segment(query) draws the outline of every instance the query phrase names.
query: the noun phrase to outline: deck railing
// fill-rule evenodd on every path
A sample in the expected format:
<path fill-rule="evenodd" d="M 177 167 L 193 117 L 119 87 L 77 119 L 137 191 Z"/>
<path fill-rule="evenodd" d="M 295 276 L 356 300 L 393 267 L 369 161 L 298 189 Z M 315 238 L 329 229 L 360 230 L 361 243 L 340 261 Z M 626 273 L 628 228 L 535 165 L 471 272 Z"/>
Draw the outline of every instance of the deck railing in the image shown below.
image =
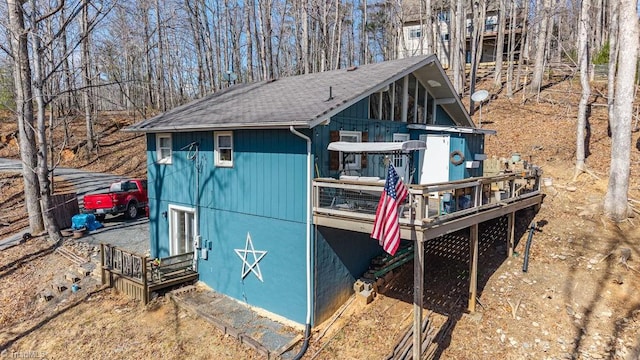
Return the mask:
<path fill-rule="evenodd" d="M 540 175 L 538 171 L 522 171 L 524 172 L 502 174 L 497 176 L 472 178 L 450 182 L 425 185 L 409 185 L 409 196 L 400 206 L 400 226 L 422 226 L 435 221 L 444 221 L 503 205 L 540 193 Z M 315 215 L 340 217 L 373 222 L 381 193 L 384 189 L 384 183 L 380 182 L 350 181 L 325 178 L 316 178 L 313 183 L 313 209 Z"/>
<path fill-rule="evenodd" d="M 193 269 L 193 252 L 186 253 L 165 258 L 153 259 L 107 244 L 101 244 L 101 257 L 102 283 L 115 288 L 133 298 L 142 301 L 146 304 L 149 300 L 151 292 L 197 279 L 198 275 Z"/>

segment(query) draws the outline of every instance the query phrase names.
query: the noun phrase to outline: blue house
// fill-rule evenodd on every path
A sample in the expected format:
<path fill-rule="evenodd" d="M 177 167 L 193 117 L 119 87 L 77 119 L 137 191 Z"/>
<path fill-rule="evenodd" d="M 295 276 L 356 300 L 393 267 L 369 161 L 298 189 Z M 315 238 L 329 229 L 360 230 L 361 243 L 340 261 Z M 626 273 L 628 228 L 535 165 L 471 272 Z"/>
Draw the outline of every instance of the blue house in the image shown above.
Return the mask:
<path fill-rule="evenodd" d="M 315 325 L 328 318 L 353 292 L 353 282 L 367 270 L 371 259 L 382 252 L 381 247 L 366 234 L 313 224 L 312 183 L 315 177 L 339 179 L 341 174 L 384 179 L 384 154 L 341 154 L 327 149 L 329 143 L 337 141 L 365 143 L 424 140 L 428 147 L 415 156 L 395 155 L 390 158 L 405 182 L 415 184 L 439 183 L 482 175 L 484 135 L 491 132 L 476 127 L 465 110 L 436 57 L 432 54 L 338 70 L 233 86 L 129 127 L 127 131 L 146 132 L 150 213 L 150 244 L 152 257 L 163 257 L 193 251 L 200 280 L 216 291 L 296 323 Z"/>

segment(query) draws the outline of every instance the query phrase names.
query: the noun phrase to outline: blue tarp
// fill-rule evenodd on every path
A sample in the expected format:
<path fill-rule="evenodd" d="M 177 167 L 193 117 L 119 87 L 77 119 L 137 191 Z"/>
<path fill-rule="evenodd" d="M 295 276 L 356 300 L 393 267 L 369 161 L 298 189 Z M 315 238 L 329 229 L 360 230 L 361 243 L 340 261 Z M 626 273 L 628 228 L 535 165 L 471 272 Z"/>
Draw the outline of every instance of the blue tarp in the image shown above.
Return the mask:
<path fill-rule="evenodd" d="M 72 229 L 77 230 L 85 228 L 89 231 L 92 231 L 103 227 L 103 224 L 97 221 L 93 214 L 80 214 L 72 216 Z"/>

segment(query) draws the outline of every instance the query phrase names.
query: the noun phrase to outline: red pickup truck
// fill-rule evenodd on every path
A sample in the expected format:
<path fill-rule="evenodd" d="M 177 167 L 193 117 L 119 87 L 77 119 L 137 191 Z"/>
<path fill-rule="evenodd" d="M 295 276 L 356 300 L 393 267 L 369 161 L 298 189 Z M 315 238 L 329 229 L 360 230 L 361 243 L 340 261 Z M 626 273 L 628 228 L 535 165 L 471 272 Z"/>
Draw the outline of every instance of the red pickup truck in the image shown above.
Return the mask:
<path fill-rule="evenodd" d="M 127 218 L 133 219 L 137 217 L 142 209 L 143 214 L 148 203 L 147 190 L 147 180 L 139 179 L 132 179 L 114 183 L 110 185 L 109 192 L 97 194 L 88 194 L 84 196 L 83 212 L 88 213 L 95 214 L 97 221 L 103 221 L 107 213 L 114 215 L 124 213 Z"/>

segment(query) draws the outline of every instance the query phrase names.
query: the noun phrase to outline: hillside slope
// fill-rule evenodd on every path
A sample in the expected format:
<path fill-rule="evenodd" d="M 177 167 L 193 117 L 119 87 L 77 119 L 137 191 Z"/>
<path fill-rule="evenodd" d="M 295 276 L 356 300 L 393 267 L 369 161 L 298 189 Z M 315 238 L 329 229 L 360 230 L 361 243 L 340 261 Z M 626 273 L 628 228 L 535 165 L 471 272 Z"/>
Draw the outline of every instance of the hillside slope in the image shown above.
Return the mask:
<path fill-rule="evenodd" d="M 603 97 L 595 95 L 591 115 L 588 166 L 598 178 L 584 174 L 571 183 L 575 153 L 575 128 L 579 88 L 569 80 L 548 86 L 541 94 L 540 101 L 530 100 L 523 104 L 521 93 L 511 100 L 499 95 L 483 106 L 481 127 L 498 130 L 497 135 L 486 137 L 486 154 L 508 158 L 514 153 L 542 167 L 546 177 L 552 178 L 557 192 L 549 192 L 539 213 L 527 215 L 543 226 L 534 236 L 528 272 L 522 272 L 522 256 L 504 257 L 504 245 L 499 240 L 487 243 L 480 271 L 481 284 L 478 313 L 472 316 L 464 315 L 468 279 L 467 260 L 446 259 L 427 253 L 426 264 L 427 304 L 436 340 L 431 350 L 443 359 L 635 358 L 640 352 L 640 243 L 639 218 L 615 225 L 603 220 L 597 209 L 606 191 L 610 145 Z M 11 352 L 45 349 L 48 358 L 64 358 L 67 353 L 109 355 L 132 358 L 136 348 L 149 355 L 166 350 L 169 358 L 191 353 L 206 359 L 208 346 L 219 357 L 233 359 L 247 356 L 242 347 L 228 346 L 222 351 L 221 346 L 226 340 L 221 336 L 204 343 L 184 338 L 196 335 L 163 318 L 154 324 L 156 330 L 138 332 L 110 320 L 127 318 L 110 310 L 114 303 L 138 320 L 151 323 L 158 312 L 121 300 L 115 293 L 92 298 L 92 305 L 71 307 L 60 320 L 48 321 L 44 310 L 35 313 L 28 321 L 43 323 L 9 344 Z M 395 281 L 368 306 L 354 301 L 333 321 L 319 326 L 313 336 L 306 358 L 329 359 L 380 358 L 392 349 L 412 319 L 411 288 L 412 262 L 396 273 Z M 38 304 L 35 295 L 63 264 L 55 260 L 55 253 L 41 253 L 42 246 L 29 242 L 0 255 L 0 324 L 6 329 L 25 320 Z M 110 114 L 100 118 L 95 126 L 101 135 L 98 157 L 71 150 L 83 140 L 80 134 L 72 137 L 68 148 L 56 152 L 60 157 L 60 165 L 133 176 L 145 176 L 145 137 L 117 131 L 132 122 L 122 115 Z M 23 219 L 21 179 L 16 175 L 4 175 L 0 180 L 0 237 L 26 223 Z M 630 197 L 640 201 L 640 132 L 634 132 L 633 139 Z M 14 123 L 6 116 L 0 119 L 0 157 L 17 157 L 17 146 L 8 135 L 15 131 Z M 87 331 L 87 321 L 109 327 L 111 334 L 126 333 L 126 338 L 111 336 L 99 341 L 95 332 Z M 41 258 L 33 266 L 46 262 L 51 268 L 37 270 L 39 277 L 30 276 L 29 266 L 14 267 L 33 257 Z M 526 227 L 520 226 L 517 253 L 523 253 Z M 173 315 L 172 304 L 160 302 L 160 313 Z M 71 124 L 82 135 L 83 122 L 79 119 Z M 599 84 L 594 84 L 594 94 L 607 93 Z M 54 333 L 57 342 L 68 344 L 64 349 L 55 345 L 51 338 Z M 0 334 L 0 349 L 11 334 Z M 105 343 L 112 340 L 119 342 L 115 351 Z M 627 248 L 631 257 L 620 261 Z M 61 139 L 63 129 L 57 128 L 56 138 Z M 473 120 L 481 123 L 477 112 Z"/>

